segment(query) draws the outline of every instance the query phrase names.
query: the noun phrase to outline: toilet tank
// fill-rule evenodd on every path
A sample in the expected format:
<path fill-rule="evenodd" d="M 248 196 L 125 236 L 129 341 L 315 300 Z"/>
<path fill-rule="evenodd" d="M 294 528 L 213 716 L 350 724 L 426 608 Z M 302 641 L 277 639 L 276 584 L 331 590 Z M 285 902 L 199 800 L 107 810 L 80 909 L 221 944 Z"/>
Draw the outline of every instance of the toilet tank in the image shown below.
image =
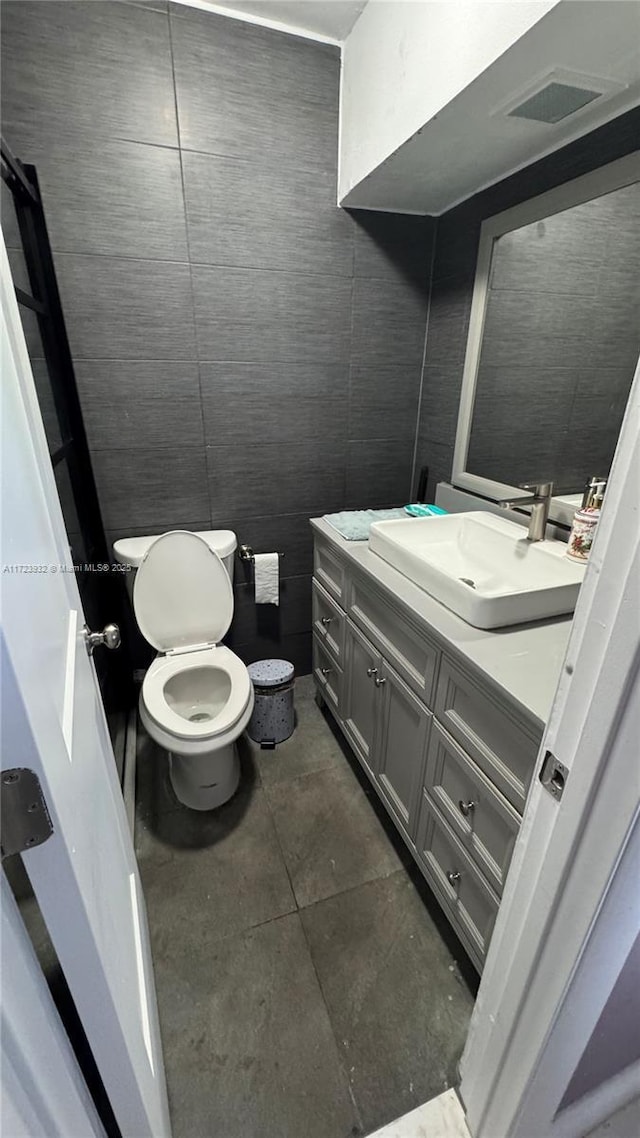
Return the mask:
<path fill-rule="evenodd" d="M 133 585 L 136 571 L 149 547 L 160 534 L 118 539 L 113 546 L 115 558 L 118 563 L 129 568 L 125 575 L 127 590 L 131 599 L 133 598 Z M 236 534 L 228 530 L 210 530 L 208 531 L 195 531 L 221 559 L 233 585 L 234 573 L 234 557 L 237 546 Z"/>

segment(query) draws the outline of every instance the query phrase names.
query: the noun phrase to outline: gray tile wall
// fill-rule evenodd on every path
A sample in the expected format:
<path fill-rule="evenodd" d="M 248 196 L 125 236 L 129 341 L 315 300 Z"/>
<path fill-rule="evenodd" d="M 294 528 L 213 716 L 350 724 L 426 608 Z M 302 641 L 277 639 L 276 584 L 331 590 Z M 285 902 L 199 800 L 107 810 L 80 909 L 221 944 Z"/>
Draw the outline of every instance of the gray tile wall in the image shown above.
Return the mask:
<path fill-rule="evenodd" d="M 311 540 L 308 517 L 349 506 L 387 506 L 408 500 L 421 372 L 433 223 L 428 219 L 341 211 L 336 205 L 339 56 L 336 49 L 175 4 L 87 0 L 3 1 L 3 132 L 17 155 L 38 168 L 106 529 L 110 538 L 172 528 L 230 527 L 257 551 L 284 551 L 281 610 L 255 609 L 250 571 L 238 565 L 232 644 L 246 660 L 272 654 L 289 656 L 301 672 L 309 669 Z"/>
<path fill-rule="evenodd" d="M 421 405 L 417 431 L 417 468 L 426 463 L 430 469 L 429 490 L 432 495 L 437 481 L 450 479 L 461 385 L 481 222 L 486 218 L 636 150 L 640 133 L 640 112 L 635 109 L 459 205 L 437 220 Z M 568 485 L 583 477 L 585 452 L 596 467 L 611 449 L 619 424 L 614 408 L 620 387 L 628 382 L 629 361 L 635 349 L 628 332 L 638 327 L 630 314 L 634 303 L 629 269 L 638 263 L 638 248 L 632 249 L 628 223 L 624 231 L 607 226 L 608 248 L 603 245 L 603 234 L 584 217 L 591 245 L 590 257 L 598 262 L 598 277 L 579 307 L 586 316 L 590 357 L 574 374 L 558 376 L 554 354 L 548 355 L 547 381 L 555 403 L 545 398 L 531 407 L 524 434 L 535 430 L 542 462 L 556 461 L 558 440 L 548 438 L 560 418 L 571 431 L 572 441 L 563 440 Z M 513 411 L 505 415 L 504 390 L 518 376 L 533 388 L 531 358 L 503 358 L 504 345 L 513 343 L 512 331 L 531 315 L 530 304 L 512 287 L 505 291 L 501 313 L 497 313 L 490 374 L 482 377 L 492 395 L 487 401 L 488 426 L 483 461 L 495 455 L 495 439 L 513 430 Z M 538 341 L 541 351 L 549 351 L 548 328 L 555 321 L 564 335 L 552 278 L 554 268 L 567 289 L 585 288 L 583 266 L 568 259 L 560 239 L 536 300 L 547 305 L 543 335 Z M 516 469 L 517 449 L 513 447 L 506 462 L 515 469 L 508 482 L 538 473 L 525 464 Z M 596 291 L 611 298 L 611 305 L 600 303 L 592 313 Z M 581 334 L 565 347 L 583 349 Z M 500 283 L 513 286 L 507 275 Z M 534 363 L 539 381 L 539 360 Z"/>

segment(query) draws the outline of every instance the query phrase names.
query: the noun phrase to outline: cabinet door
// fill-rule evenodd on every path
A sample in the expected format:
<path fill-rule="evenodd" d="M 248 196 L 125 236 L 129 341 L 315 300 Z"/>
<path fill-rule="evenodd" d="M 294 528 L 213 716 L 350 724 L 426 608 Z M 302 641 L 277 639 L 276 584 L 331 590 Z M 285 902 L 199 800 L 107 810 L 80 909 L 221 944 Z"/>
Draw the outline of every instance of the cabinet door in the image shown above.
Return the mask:
<path fill-rule="evenodd" d="M 370 773 L 375 772 L 375 749 L 378 708 L 380 704 L 380 690 L 375 683 L 381 669 L 381 656 L 358 630 L 347 620 L 346 637 L 346 665 L 344 683 L 343 724 L 346 733 L 358 757 Z"/>
<path fill-rule="evenodd" d="M 382 696 L 377 767 L 377 778 L 380 790 L 396 820 L 410 838 L 414 838 L 421 790 L 424 774 L 431 717 L 429 712 L 383 657 L 381 675 L 378 679 Z"/>

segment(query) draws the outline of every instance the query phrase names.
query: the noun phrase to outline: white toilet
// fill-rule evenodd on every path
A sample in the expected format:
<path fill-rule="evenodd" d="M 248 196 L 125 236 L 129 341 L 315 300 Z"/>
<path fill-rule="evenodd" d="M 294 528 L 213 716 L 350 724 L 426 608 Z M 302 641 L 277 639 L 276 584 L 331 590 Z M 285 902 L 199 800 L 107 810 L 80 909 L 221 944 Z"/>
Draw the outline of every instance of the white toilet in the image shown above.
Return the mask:
<path fill-rule="evenodd" d="M 154 538 L 122 540 L 113 546 L 119 561 L 132 564 L 126 545 L 132 541 L 148 543 L 133 582 L 133 605 L 140 632 L 159 653 L 145 675 L 139 701 L 140 718 L 150 736 L 169 752 L 171 783 L 180 802 L 193 809 L 210 811 L 232 797 L 239 783 L 240 767 L 236 742 L 247 725 L 253 709 L 254 693 L 246 666 L 233 652 L 220 644 L 231 623 L 234 607 L 232 582 L 224 562 L 211 545 L 215 532 L 199 534 L 183 531 L 173 531 Z"/>

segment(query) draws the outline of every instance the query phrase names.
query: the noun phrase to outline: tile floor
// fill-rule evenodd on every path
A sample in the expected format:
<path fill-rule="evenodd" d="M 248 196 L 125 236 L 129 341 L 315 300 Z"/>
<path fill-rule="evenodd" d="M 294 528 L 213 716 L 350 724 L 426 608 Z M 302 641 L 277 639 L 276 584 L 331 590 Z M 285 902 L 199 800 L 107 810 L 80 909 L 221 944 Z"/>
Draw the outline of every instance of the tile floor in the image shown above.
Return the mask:
<path fill-rule="evenodd" d="M 297 729 L 290 741 L 269 752 L 244 741 L 242 785 L 232 801 L 209 815 L 183 809 L 171 792 L 165 760 L 142 729 L 139 733 L 136 844 L 148 911 L 171 1108 L 175 1138 L 343 1138 L 366 1135 L 453 1085 L 472 1007 L 475 975 L 332 720 L 316 707 L 311 677 L 296 682 Z"/>

